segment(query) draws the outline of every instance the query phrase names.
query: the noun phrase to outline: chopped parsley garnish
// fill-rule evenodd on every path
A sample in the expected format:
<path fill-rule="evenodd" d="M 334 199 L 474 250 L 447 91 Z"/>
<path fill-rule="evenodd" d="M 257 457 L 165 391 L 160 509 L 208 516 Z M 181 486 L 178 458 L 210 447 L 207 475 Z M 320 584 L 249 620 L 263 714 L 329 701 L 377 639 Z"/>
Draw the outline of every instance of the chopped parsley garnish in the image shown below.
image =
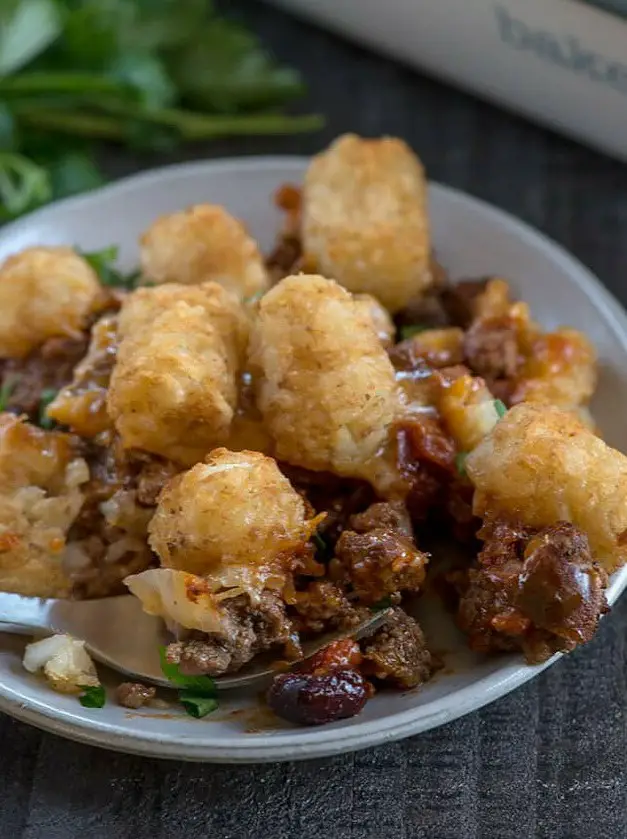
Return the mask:
<path fill-rule="evenodd" d="M 506 414 L 508 409 L 504 403 L 499 399 L 494 399 L 494 407 L 500 419 Z"/>
<path fill-rule="evenodd" d="M 428 329 L 428 327 L 424 325 L 417 324 L 411 325 L 401 326 L 399 331 L 400 333 L 401 340 L 405 340 L 413 337 L 418 334 L 422 333 Z"/>
<path fill-rule="evenodd" d="M 219 704 L 217 699 L 213 697 L 206 697 L 197 695 L 190 691 L 179 691 L 179 699 L 187 714 L 195 718 L 201 718 L 216 710 Z"/>
<path fill-rule="evenodd" d="M 83 692 L 79 699 L 82 706 L 88 708 L 103 708 L 106 702 L 106 693 L 104 688 L 101 684 L 97 686 L 80 686 Z"/>
<path fill-rule="evenodd" d="M 467 473 L 466 472 L 466 460 L 468 456 L 469 452 L 459 452 L 455 458 L 455 465 L 458 472 L 460 476 L 465 477 Z"/>
<path fill-rule="evenodd" d="M 39 409 L 38 424 L 41 428 L 48 430 L 52 429 L 55 424 L 54 420 L 47 416 L 46 412 L 48 407 L 56 397 L 57 391 L 50 389 L 45 389 L 41 392 Z"/>
<path fill-rule="evenodd" d="M 178 665 L 167 660 L 165 647 L 160 647 L 160 659 L 162 672 L 174 687 L 179 687 L 179 700 L 188 714 L 196 718 L 201 718 L 212 712 L 218 707 L 217 693 L 214 680 L 208 676 L 189 676 L 181 673 Z"/>
<path fill-rule="evenodd" d="M 0 413 L 7 410 L 9 400 L 17 384 L 19 377 L 17 376 L 7 376 L 0 388 Z"/>
<path fill-rule="evenodd" d="M 329 547 L 327 543 L 321 534 L 315 531 L 311 538 L 315 545 L 318 551 L 322 553 L 326 553 L 328 551 Z"/>
<path fill-rule="evenodd" d="M 378 612 L 389 608 L 393 605 L 389 596 L 383 598 L 375 603 L 371 605 L 370 609 L 374 612 Z"/>
<path fill-rule="evenodd" d="M 116 246 L 109 246 L 98 251 L 86 252 L 80 252 L 83 257 L 98 275 L 102 285 L 109 287 L 116 287 L 131 290 L 136 287 L 140 274 L 138 270 L 125 274 L 113 266 L 117 260 L 120 249 Z"/>

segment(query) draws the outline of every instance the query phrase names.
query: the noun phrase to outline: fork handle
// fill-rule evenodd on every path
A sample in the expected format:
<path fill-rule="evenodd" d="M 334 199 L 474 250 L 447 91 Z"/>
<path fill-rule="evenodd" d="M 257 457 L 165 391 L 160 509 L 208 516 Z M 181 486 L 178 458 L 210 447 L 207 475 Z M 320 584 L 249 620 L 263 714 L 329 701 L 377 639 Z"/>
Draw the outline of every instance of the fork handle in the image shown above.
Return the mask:
<path fill-rule="evenodd" d="M 27 632 L 34 629 L 51 629 L 51 608 L 56 602 L 55 600 L 24 596 L 11 593 L 0 593 L 0 624 L 7 624 L 11 626 L 2 627 L 2 631 L 8 631 L 16 634 Z"/>

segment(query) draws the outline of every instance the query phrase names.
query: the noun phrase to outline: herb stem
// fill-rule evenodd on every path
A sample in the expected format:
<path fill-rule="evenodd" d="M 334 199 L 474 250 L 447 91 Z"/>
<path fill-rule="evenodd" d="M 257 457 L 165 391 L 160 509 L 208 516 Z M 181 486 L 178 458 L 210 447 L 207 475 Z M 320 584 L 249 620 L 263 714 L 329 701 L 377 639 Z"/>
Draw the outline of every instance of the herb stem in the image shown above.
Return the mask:
<path fill-rule="evenodd" d="M 174 109 L 140 109 L 120 103 L 103 100 L 100 104 L 107 115 L 97 113 L 59 108 L 30 106 L 25 104 L 16 106 L 15 111 L 18 121 L 26 125 L 49 131 L 81 136 L 122 142 L 127 139 L 127 121 L 134 120 L 168 127 L 177 131 L 183 140 L 196 141 L 231 136 L 292 134 L 316 130 L 323 126 L 323 118 L 319 115 L 289 116 L 274 114 L 211 116 L 189 111 Z"/>
<path fill-rule="evenodd" d="M 126 126 L 117 119 L 102 115 L 76 111 L 70 111 L 63 109 L 19 106 L 14 109 L 19 123 L 39 129 L 77 136 L 124 142 L 127 135 Z"/>
<path fill-rule="evenodd" d="M 0 77 L 0 95 L 21 97 L 57 94 L 108 94 L 113 93 L 117 95 L 124 94 L 132 96 L 132 89 L 125 83 L 117 79 L 98 74 L 76 72 L 58 73 L 47 72 L 37 73 L 32 72 Z"/>
<path fill-rule="evenodd" d="M 136 119 L 168 127 L 177 130 L 183 139 L 192 141 L 234 135 L 249 135 L 297 133 L 316 130 L 322 127 L 324 121 L 322 116 L 315 114 L 299 116 L 288 116 L 279 114 L 229 115 L 207 115 L 199 112 L 170 108 L 147 109 L 139 112 L 133 107 L 121 102 L 105 101 L 99 104 L 105 111 L 129 118 Z"/>

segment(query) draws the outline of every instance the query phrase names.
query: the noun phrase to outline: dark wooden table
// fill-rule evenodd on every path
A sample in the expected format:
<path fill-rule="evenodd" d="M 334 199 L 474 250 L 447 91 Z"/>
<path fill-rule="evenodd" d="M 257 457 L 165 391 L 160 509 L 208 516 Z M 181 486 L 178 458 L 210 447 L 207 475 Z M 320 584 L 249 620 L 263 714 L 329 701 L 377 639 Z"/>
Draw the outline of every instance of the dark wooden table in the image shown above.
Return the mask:
<path fill-rule="evenodd" d="M 399 839 L 407 837 L 510 839 L 616 839 L 627 835 L 626 635 L 627 601 L 604 621 L 596 639 L 587 647 L 557 664 L 545 675 L 484 710 L 435 731 L 396 744 L 331 759 L 302 763 L 240 767 L 182 764 L 117 755 L 62 740 L 6 718 L 0 718 L 0 839 L 320 839 Z M 345 130 L 374 135 L 386 133 L 402 136 L 420 153 L 433 178 L 475 194 L 527 220 L 578 255 L 623 302 L 627 304 L 627 168 L 441 85 L 253 2 L 232 2 L 229 9 L 253 25 L 281 58 L 303 69 L 311 84 L 306 108 L 326 113 L 327 129 L 313 137 L 225 142 L 189 152 L 188 157 L 259 153 L 311 153 Z M 110 152 L 105 160 L 113 177 L 168 160 L 136 159 Z"/>

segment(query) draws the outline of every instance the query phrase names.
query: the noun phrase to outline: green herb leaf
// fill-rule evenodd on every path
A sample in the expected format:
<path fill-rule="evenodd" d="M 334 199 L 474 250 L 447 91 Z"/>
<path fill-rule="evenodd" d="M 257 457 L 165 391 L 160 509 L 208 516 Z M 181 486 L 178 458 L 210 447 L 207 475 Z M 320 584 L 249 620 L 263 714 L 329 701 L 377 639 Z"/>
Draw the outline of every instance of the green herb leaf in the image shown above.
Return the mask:
<path fill-rule="evenodd" d="M 27 64 L 49 46 L 60 35 L 62 24 L 57 4 L 52 0 L 3 0 L 0 9 L 0 77 L 16 71 Z"/>
<path fill-rule="evenodd" d="M 0 220 L 7 220 L 33 209 L 51 199 L 52 193 L 51 183 L 48 173 L 41 167 L 22 155 L 9 152 L 0 152 Z"/>
<path fill-rule="evenodd" d="M 376 612 L 382 611 L 392 606 L 391 598 L 389 597 L 385 597 L 370 606 L 371 611 Z"/>
<path fill-rule="evenodd" d="M 103 708 L 106 702 L 106 693 L 104 688 L 101 684 L 97 686 L 80 686 L 83 693 L 79 698 L 81 705 L 88 708 Z"/>
<path fill-rule="evenodd" d="M 49 430 L 53 428 L 55 424 L 54 420 L 48 417 L 46 412 L 48 407 L 55 398 L 57 394 L 57 391 L 50 389 L 43 389 L 40 398 L 38 425 L 44 429 Z"/>
<path fill-rule="evenodd" d="M 468 456 L 469 452 L 459 452 L 455 458 L 455 465 L 458 472 L 460 476 L 465 477 L 467 473 L 466 472 L 466 460 Z"/>
<path fill-rule="evenodd" d="M 139 277 L 139 273 L 135 271 L 124 274 L 115 268 L 114 264 L 117 259 L 119 250 L 117 246 L 109 246 L 100 250 L 91 252 L 79 251 L 83 257 L 97 273 L 102 284 L 109 287 L 118 287 L 130 290 L 134 288 Z"/>
<path fill-rule="evenodd" d="M 314 543 L 318 551 L 325 553 L 329 551 L 329 546 L 326 541 L 323 537 L 319 532 L 315 532 L 312 536 L 311 539 Z"/>
<path fill-rule="evenodd" d="M 179 691 L 179 699 L 183 706 L 187 714 L 195 718 L 201 718 L 216 710 L 219 704 L 217 699 L 213 697 L 204 696 L 196 694 L 192 691 Z"/>
<path fill-rule="evenodd" d="M 5 152 L 11 151 L 14 152 L 19 148 L 19 135 L 16 121 L 13 114 L 7 105 L 0 103 L 0 151 Z"/>
<path fill-rule="evenodd" d="M 262 47 L 256 36 L 235 22 L 214 18 L 176 53 L 170 57 L 170 73 L 180 89 L 182 100 L 193 106 L 225 113 L 232 113 L 243 110 L 265 108 L 299 96 L 304 92 L 304 86 L 299 73 L 292 69 L 280 67 Z"/>
<path fill-rule="evenodd" d="M 3 412 L 7 410 L 9 400 L 19 379 L 17 375 L 13 376 L 9 375 L 4 380 L 0 389 L 0 412 Z"/>
<path fill-rule="evenodd" d="M 500 419 L 506 414 L 508 409 L 504 403 L 500 399 L 494 400 L 494 406 L 497 413 Z"/>
<path fill-rule="evenodd" d="M 176 88 L 170 78 L 162 61 L 155 55 L 148 53 L 129 52 L 122 55 L 113 62 L 110 73 L 134 88 L 138 95 L 141 103 L 149 108 L 158 108 L 170 106 L 175 103 L 177 96 Z"/>
<path fill-rule="evenodd" d="M 162 672 L 167 679 L 172 682 L 174 686 L 188 690 L 192 694 L 197 697 L 212 698 L 216 696 L 216 689 L 214 681 L 208 676 L 188 676 L 180 673 L 178 665 L 168 661 L 166 657 L 166 647 L 160 647 L 160 659 Z"/>
<path fill-rule="evenodd" d="M 424 325 L 415 324 L 417 325 L 411 325 L 401 326 L 399 331 L 400 333 L 401 340 L 406 340 L 411 338 L 427 330 L 429 328 Z"/>
<path fill-rule="evenodd" d="M 81 193 L 91 190 L 100 186 L 105 182 L 105 178 L 93 162 L 90 155 L 82 152 L 70 152 L 57 158 L 49 167 L 50 176 L 54 198 L 56 199 Z"/>

